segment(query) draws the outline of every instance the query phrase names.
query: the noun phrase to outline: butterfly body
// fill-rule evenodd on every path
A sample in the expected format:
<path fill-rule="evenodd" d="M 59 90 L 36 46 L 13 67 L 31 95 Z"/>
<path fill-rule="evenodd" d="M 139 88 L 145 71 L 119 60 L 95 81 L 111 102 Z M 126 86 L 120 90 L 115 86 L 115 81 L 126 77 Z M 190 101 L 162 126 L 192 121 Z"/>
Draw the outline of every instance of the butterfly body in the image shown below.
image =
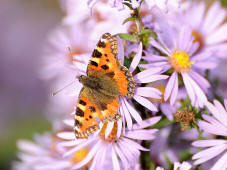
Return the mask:
<path fill-rule="evenodd" d="M 117 43 L 116 38 L 112 36 L 108 33 L 105 33 L 101 38 L 92 54 L 87 70 L 87 76 L 82 75 L 78 77 L 79 81 L 84 85 L 80 93 L 79 100 L 77 104 L 77 108 L 75 114 L 75 124 L 74 128 L 75 132 L 77 138 L 86 138 L 93 132 L 98 129 L 98 121 L 117 121 L 121 116 L 117 113 L 119 105 L 119 96 L 123 96 L 132 97 L 134 91 L 135 83 L 133 79 L 132 75 L 127 68 L 121 65 L 119 60 L 116 59 L 117 53 Z"/>

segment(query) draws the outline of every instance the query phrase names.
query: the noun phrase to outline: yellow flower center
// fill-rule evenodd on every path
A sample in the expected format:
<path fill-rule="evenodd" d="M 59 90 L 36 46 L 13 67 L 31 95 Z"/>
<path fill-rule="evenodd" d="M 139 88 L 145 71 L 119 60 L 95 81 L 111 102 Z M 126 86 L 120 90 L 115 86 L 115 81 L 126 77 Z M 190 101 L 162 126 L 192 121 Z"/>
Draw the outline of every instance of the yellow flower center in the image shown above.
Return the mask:
<path fill-rule="evenodd" d="M 191 63 L 192 64 L 194 63 L 189 61 L 190 57 L 191 56 L 187 53 L 182 51 L 174 51 L 172 55 L 170 57 L 170 62 L 174 69 L 178 72 L 184 71 L 188 71 L 191 67 Z"/>
<path fill-rule="evenodd" d="M 111 131 L 111 132 L 107 138 L 105 138 L 105 133 L 107 128 L 108 122 L 105 122 L 99 134 L 99 135 L 104 141 L 111 142 L 116 142 L 118 140 L 117 135 L 117 122 L 114 122 L 114 125 Z"/>
<path fill-rule="evenodd" d="M 89 149 L 87 148 L 83 148 L 79 150 L 80 151 L 75 152 L 73 156 L 71 161 L 72 161 L 73 164 L 75 164 L 82 161 L 87 155 L 89 153 Z"/>

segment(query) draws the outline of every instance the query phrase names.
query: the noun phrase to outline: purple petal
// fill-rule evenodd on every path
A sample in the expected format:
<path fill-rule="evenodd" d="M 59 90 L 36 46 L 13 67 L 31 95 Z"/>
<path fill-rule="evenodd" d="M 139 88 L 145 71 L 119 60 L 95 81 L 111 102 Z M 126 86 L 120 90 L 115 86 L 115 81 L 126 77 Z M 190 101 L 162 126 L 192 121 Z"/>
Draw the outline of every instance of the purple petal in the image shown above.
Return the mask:
<path fill-rule="evenodd" d="M 218 155 L 226 149 L 226 145 L 217 145 L 219 146 L 215 146 L 204 150 L 199 152 L 192 157 L 192 159 L 197 159 L 199 160 L 195 161 L 196 166 L 198 164 L 200 164 L 207 161 L 208 160 L 213 158 Z"/>
<path fill-rule="evenodd" d="M 218 145 L 227 144 L 227 142 L 224 140 L 199 140 L 192 143 L 192 145 L 196 147 L 209 147 Z"/>
<path fill-rule="evenodd" d="M 155 68 L 151 68 L 143 71 L 137 74 L 133 77 L 136 81 L 136 79 L 140 80 L 138 79 L 143 79 L 143 78 L 152 76 L 152 75 L 161 73 L 162 69 L 161 67 L 153 67 Z"/>
<path fill-rule="evenodd" d="M 141 140 L 153 140 L 155 138 L 154 133 L 158 131 L 157 129 L 151 129 L 149 130 L 142 130 L 128 131 L 125 136 L 129 138 Z"/>
<path fill-rule="evenodd" d="M 125 117 L 127 124 L 127 128 L 131 129 L 132 127 L 132 120 L 130 114 L 124 101 L 126 99 L 122 98 L 121 99 L 121 104 L 120 109 L 121 115 Z"/>
<path fill-rule="evenodd" d="M 174 85 L 177 76 L 177 72 L 175 70 L 168 81 L 168 83 L 167 83 L 164 95 L 164 100 L 167 101 L 172 92 L 172 90 L 175 85 L 175 83 Z"/>
<path fill-rule="evenodd" d="M 201 87 L 204 89 L 206 89 L 210 88 L 210 84 L 209 81 L 208 81 L 202 76 L 196 72 L 192 70 L 189 72 L 190 75 L 200 86 Z"/>
<path fill-rule="evenodd" d="M 141 59 L 142 55 L 142 41 L 139 45 L 139 48 L 137 54 L 135 55 L 129 68 L 129 70 L 131 73 L 135 70 L 139 63 Z"/>
<path fill-rule="evenodd" d="M 134 124 L 133 126 L 133 130 L 141 129 L 145 128 L 149 126 L 151 126 L 157 123 L 161 118 L 161 116 L 156 116 L 151 118 L 150 118 L 146 120 L 144 120 L 139 124 Z"/>
<path fill-rule="evenodd" d="M 105 147 L 105 145 L 103 146 L 102 140 L 99 140 L 92 148 L 85 158 L 80 162 L 73 166 L 72 169 L 76 169 L 80 168 L 86 164 L 90 161 L 91 161 L 94 156 L 97 152 L 100 147 Z"/>
<path fill-rule="evenodd" d="M 227 169 L 227 162 L 226 164 L 227 160 L 227 151 L 214 165 L 211 169 L 212 170 L 221 170 L 224 169 L 222 170 Z"/>
<path fill-rule="evenodd" d="M 125 98 L 124 103 L 125 101 L 125 106 L 127 107 L 129 112 L 134 119 L 139 123 L 140 122 L 142 122 L 142 119 L 140 115 L 134 108 L 129 102 L 128 104 L 128 102 Z M 134 97 L 135 99 L 135 96 Z"/>
<path fill-rule="evenodd" d="M 150 44 L 160 50 L 166 54 L 168 55 L 166 56 L 170 56 L 171 54 L 171 52 L 166 49 L 165 49 L 152 38 L 149 39 Z"/>
<path fill-rule="evenodd" d="M 176 74 L 175 79 L 174 86 L 173 87 L 172 94 L 170 99 L 170 103 L 172 106 L 175 102 L 178 94 L 178 77 Z"/>
<path fill-rule="evenodd" d="M 46 154 L 48 151 L 36 144 L 32 142 L 25 140 L 19 140 L 18 144 L 17 142 L 18 148 L 19 148 L 25 152 L 31 153 L 34 154 Z"/>
<path fill-rule="evenodd" d="M 220 103 L 218 104 L 218 102 L 214 101 L 216 104 L 216 105 L 219 105 L 219 111 L 215 106 L 208 102 L 207 101 L 206 106 L 215 118 L 220 121 L 224 126 L 225 124 L 227 128 L 226 121 L 227 123 L 227 113 L 223 107 L 222 107 Z"/>
<path fill-rule="evenodd" d="M 136 86 L 134 95 L 137 95 L 145 97 L 149 97 L 159 99 L 161 99 L 161 96 L 159 95 L 163 94 L 158 90 L 152 87 L 137 87 Z"/>
<path fill-rule="evenodd" d="M 195 97 L 196 99 L 195 93 L 191 84 L 190 83 L 190 82 L 187 78 L 187 76 L 184 76 L 188 73 L 182 73 L 181 72 L 184 83 L 187 93 L 191 100 L 192 105 L 195 105 Z"/>
<path fill-rule="evenodd" d="M 129 165 L 127 160 L 125 156 L 120 149 L 120 148 L 115 145 L 113 145 L 114 148 L 116 152 L 120 159 L 121 161 L 122 159 L 122 163 L 125 169 L 128 169 Z"/>
<path fill-rule="evenodd" d="M 199 121 L 198 124 L 200 128 L 201 129 L 202 129 L 207 132 L 213 134 L 217 135 L 226 136 L 227 134 L 227 132 L 222 129 L 219 127 L 215 127 L 215 126 L 210 124 L 203 121 Z"/>
<path fill-rule="evenodd" d="M 87 145 L 91 143 L 96 140 L 98 139 L 95 137 L 91 138 L 90 139 L 85 141 L 79 145 L 68 151 L 62 156 L 65 157 L 72 154 L 77 151 L 81 149 Z"/>
<path fill-rule="evenodd" d="M 119 161 L 118 161 L 116 153 L 113 147 L 112 148 L 112 155 L 111 153 L 112 157 L 112 161 L 114 170 L 120 170 L 120 168 Z"/>
<path fill-rule="evenodd" d="M 133 98 L 139 103 L 145 107 L 152 111 L 158 111 L 155 105 L 149 100 L 143 97 L 136 95 L 134 95 Z"/>
<path fill-rule="evenodd" d="M 118 51 L 118 57 L 117 57 L 121 62 L 122 65 L 124 62 L 124 47 L 123 40 L 121 39 L 117 36 Z"/>
<path fill-rule="evenodd" d="M 61 132 L 57 134 L 58 137 L 63 139 L 70 140 L 75 140 L 76 139 L 75 136 L 74 132 Z"/>
<path fill-rule="evenodd" d="M 105 139 L 107 139 L 111 132 L 114 126 L 114 122 L 109 122 L 108 121 L 107 126 L 105 133 Z"/>

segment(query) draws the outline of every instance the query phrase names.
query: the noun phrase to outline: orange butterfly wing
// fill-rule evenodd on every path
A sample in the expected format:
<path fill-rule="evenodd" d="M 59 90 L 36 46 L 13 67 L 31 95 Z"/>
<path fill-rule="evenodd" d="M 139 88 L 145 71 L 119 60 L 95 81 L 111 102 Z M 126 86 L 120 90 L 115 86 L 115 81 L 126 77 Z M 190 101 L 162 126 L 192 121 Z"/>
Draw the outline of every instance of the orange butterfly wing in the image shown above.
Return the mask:
<path fill-rule="evenodd" d="M 119 95 L 123 95 L 125 96 L 132 97 L 134 91 L 135 83 L 133 79 L 132 75 L 126 67 L 122 66 L 116 57 L 118 55 L 117 48 L 117 42 L 116 37 L 111 36 L 108 32 L 101 37 L 101 38 L 97 44 L 93 52 L 87 68 L 87 76 L 97 77 L 102 75 L 106 75 L 112 79 L 116 82 L 116 88 L 118 89 L 119 93 L 111 103 L 100 103 L 98 99 L 95 98 L 96 94 L 88 94 L 90 93 L 85 87 L 81 90 L 79 100 L 77 104 L 77 108 L 75 118 L 75 133 L 77 138 L 86 138 L 93 132 L 98 129 L 98 124 L 97 120 L 106 121 L 117 121 L 121 116 L 117 113 L 119 105 L 118 101 L 119 99 Z"/>
<path fill-rule="evenodd" d="M 105 33 L 101 38 L 97 44 L 96 47 L 93 52 L 88 66 L 87 72 L 88 76 L 90 76 L 96 74 L 108 74 L 113 76 L 113 78 L 117 83 L 120 94 L 125 96 L 132 97 L 134 90 L 135 85 L 136 85 L 130 72 L 126 67 L 121 65 L 119 60 L 116 58 L 118 54 L 117 47 L 117 42 L 116 37 L 112 36 L 108 33 Z"/>
<path fill-rule="evenodd" d="M 89 135 L 90 134 L 98 129 L 98 122 L 94 119 L 97 117 L 101 117 L 101 112 L 93 105 L 89 99 L 88 93 L 86 88 L 83 88 L 80 93 L 79 101 L 77 102 L 77 106 L 75 114 L 75 121 L 74 128 L 75 134 L 77 138 L 87 138 Z"/>

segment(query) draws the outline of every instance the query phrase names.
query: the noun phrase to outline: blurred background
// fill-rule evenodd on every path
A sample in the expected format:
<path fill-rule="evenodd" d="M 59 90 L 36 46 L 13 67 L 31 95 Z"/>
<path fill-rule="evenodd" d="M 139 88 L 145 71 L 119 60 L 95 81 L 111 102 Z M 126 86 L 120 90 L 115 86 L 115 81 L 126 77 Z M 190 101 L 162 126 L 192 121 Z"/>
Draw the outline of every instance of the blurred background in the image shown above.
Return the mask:
<path fill-rule="evenodd" d="M 15 159 L 16 141 L 19 138 L 31 138 L 33 133 L 49 130 L 51 126 L 44 116 L 44 112 L 49 94 L 47 93 L 48 85 L 43 82 L 39 77 L 39 68 L 41 63 L 40 56 L 48 34 L 56 25 L 60 23 L 63 15 L 60 8 L 57 0 L 0 0 L 0 81 L 0 169 L 9 169 L 10 160 Z"/>
<path fill-rule="evenodd" d="M 44 114 L 48 98 L 51 95 L 48 89 L 48 84 L 41 80 L 39 71 L 41 63 L 40 56 L 47 37 L 48 33 L 58 25 L 64 15 L 60 8 L 57 0 L 0 0 L 0 169 L 9 169 L 11 160 L 16 159 L 16 140 L 23 138 L 31 139 L 34 133 L 41 133 L 51 129 L 51 125 L 47 120 Z M 225 63 L 215 72 L 219 73 L 227 68 L 227 64 Z M 223 5 L 227 6 L 227 0 L 222 0 Z M 227 85 L 227 76 L 222 74 L 224 77 L 225 82 Z"/>

